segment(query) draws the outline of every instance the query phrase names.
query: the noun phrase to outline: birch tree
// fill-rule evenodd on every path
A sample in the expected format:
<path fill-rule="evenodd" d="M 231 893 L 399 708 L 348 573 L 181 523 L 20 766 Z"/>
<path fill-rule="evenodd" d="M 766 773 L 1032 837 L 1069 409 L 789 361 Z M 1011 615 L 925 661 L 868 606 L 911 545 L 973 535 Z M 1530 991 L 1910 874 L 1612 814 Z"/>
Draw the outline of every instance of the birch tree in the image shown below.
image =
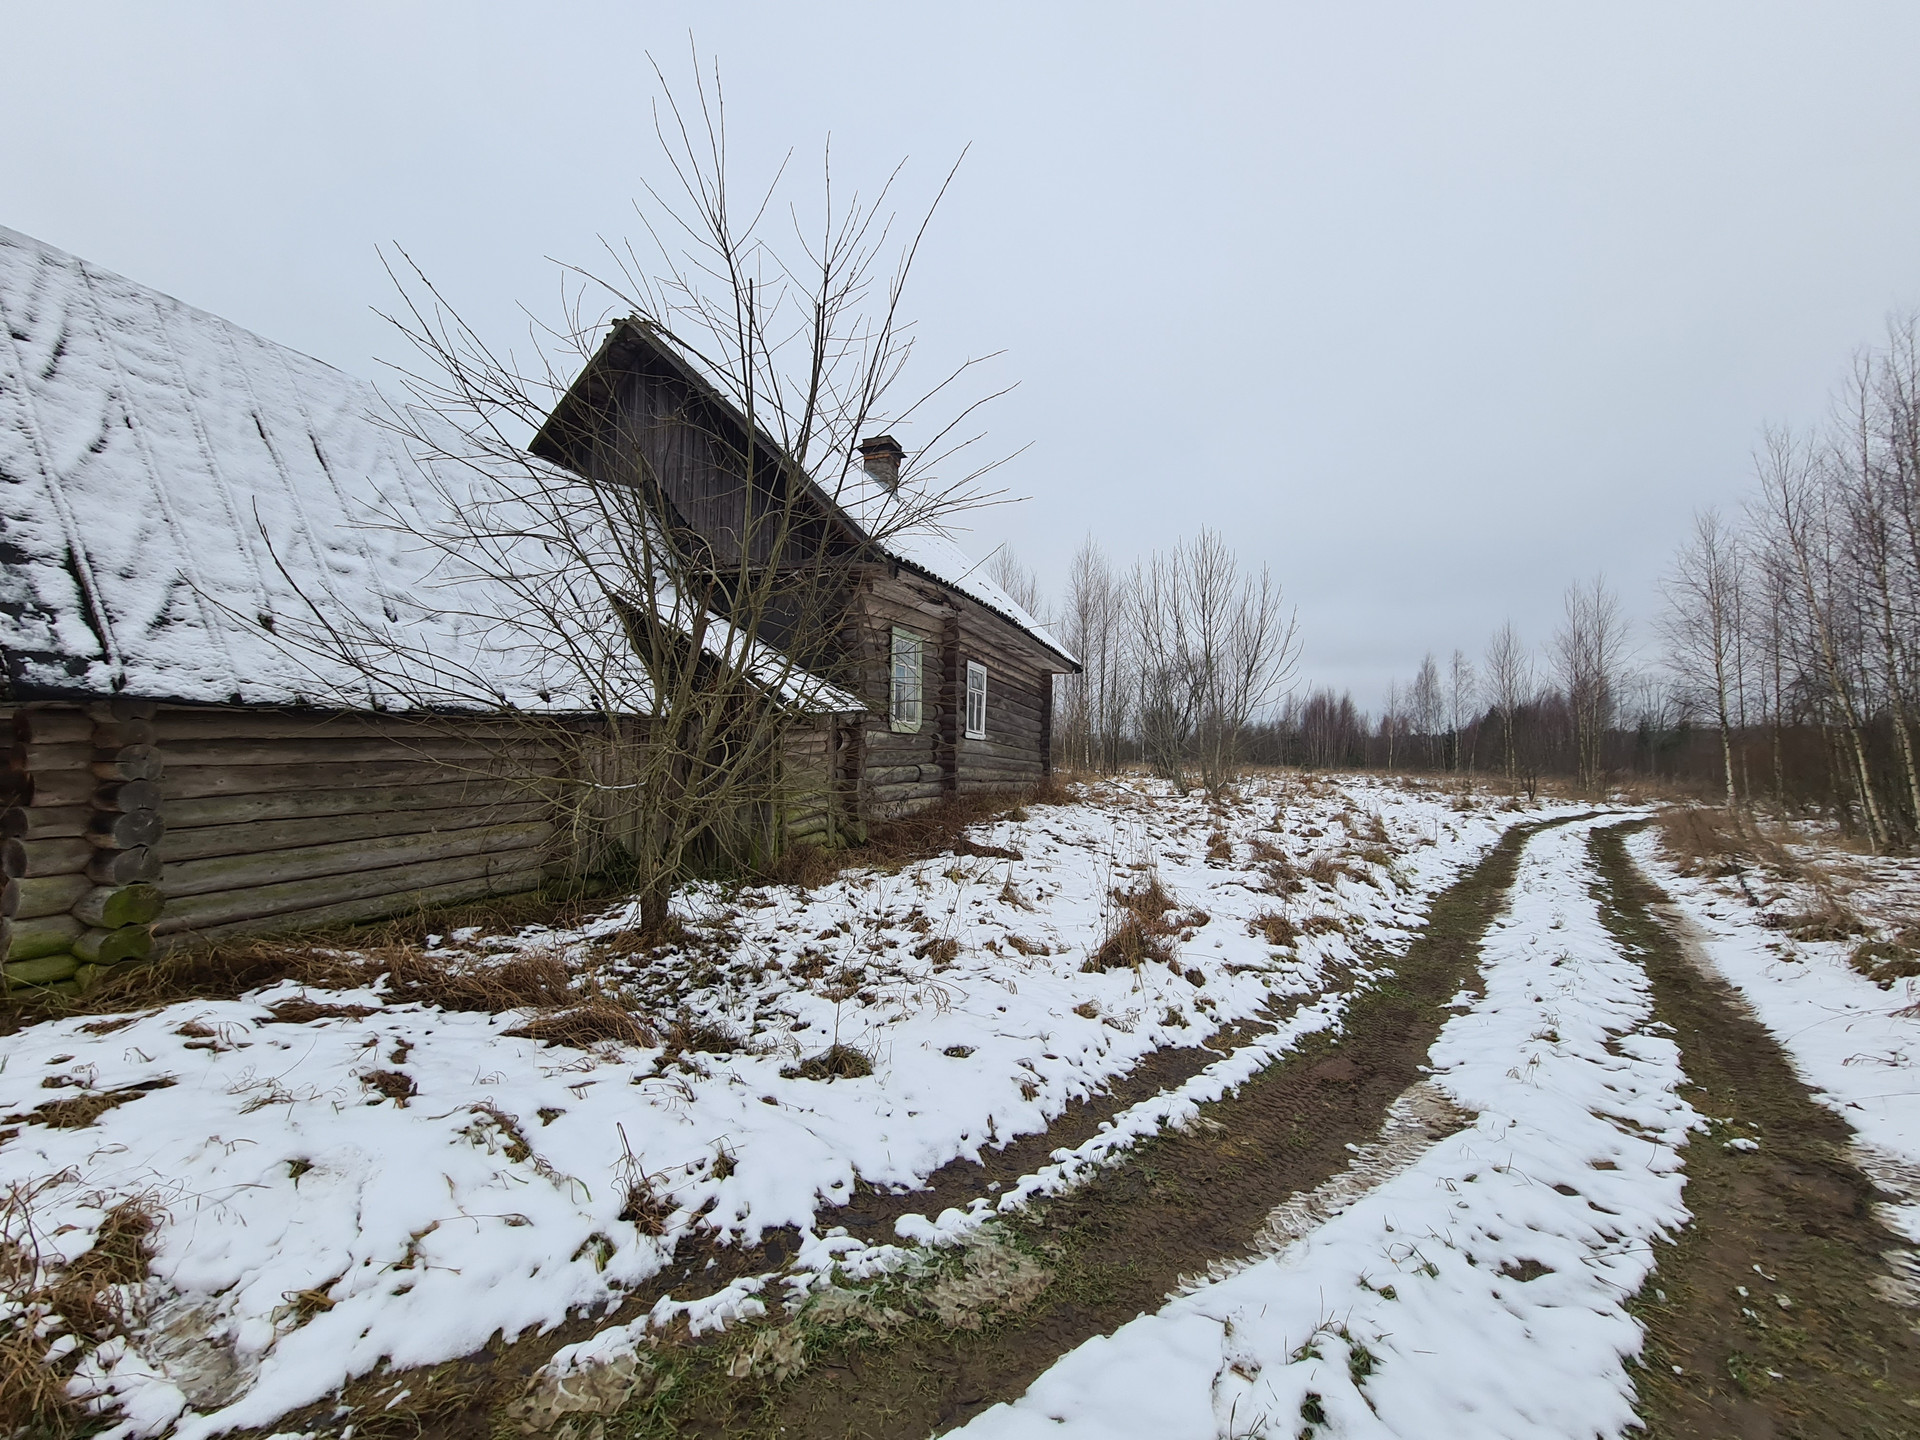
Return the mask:
<path fill-rule="evenodd" d="M 1716 510 L 1695 513 L 1692 536 L 1678 554 L 1663 584 L 1667 607 L 1661 621 L 1668 665 L 1682 685 L 1684 698 L 1697 702 L 1704 698 L 1714 717 L 1720 742 L 1725 804 L 1731 810 L 1737 803 L 1733 745 L 1740 603 L 1744 582 L 1742 555 L 1737 536 L 1730 532 Z"/>

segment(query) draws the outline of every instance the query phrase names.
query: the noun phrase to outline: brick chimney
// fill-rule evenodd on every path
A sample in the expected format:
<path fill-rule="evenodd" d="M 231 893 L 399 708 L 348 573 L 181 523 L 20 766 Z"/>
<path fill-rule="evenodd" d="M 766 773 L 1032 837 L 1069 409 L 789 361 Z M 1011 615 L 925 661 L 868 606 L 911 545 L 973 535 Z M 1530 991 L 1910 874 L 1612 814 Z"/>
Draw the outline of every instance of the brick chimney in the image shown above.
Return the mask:
<path fill-rule="evenodd" d="M 861 440 L 858 445 L 864 471 L 890 493 L 897 490 L 900 478 L 900 469 L 905 453 L 903 448 L 891 435 L 882 435 Z"/>

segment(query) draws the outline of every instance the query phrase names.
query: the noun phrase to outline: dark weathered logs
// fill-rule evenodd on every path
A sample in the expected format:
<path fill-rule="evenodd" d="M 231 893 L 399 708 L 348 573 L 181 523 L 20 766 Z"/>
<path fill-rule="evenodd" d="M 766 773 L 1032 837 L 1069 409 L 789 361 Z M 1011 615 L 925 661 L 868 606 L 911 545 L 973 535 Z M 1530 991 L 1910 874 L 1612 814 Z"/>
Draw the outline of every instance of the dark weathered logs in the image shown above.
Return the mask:
<path fill-rule="evenodd" d="M 109 929 L 132 925 L 143 925 L 159 916 L 165 898 L 159 887 L 148 882 L 121 887 L 94 887 L 85 892 L 71 907 L 71 914 L 88 925 Z"/>
<path fill-rule="evenodd" d="M 115 752 L 90 751 L 91 773 L 101 781 L 159 780 L 164 774 L 164 762 L 160 751 L 153 746 L 130 746 Z"/>
<path fill-rule="evenodd" d="M 91 812 L 83 806 L 48 807 L 28 806 L 10 808 L 0 815 L 0 837 L 32 840 L 82 836 L 87 829 Z"/>
<path fill-rule="evenodd" d="M 36 743 L 15 744 L 6 753 L 6 763 L 10 768 L 36 775 L 59 770 L 84 769 L 94 757 L 90 743 Z"/>
<path fill-rule="evenodd" d="M 308 818 L 268 819 L 236 824 L 211 824 L 185 830 L 171 824 L 156 848 L 163 862 L 169 864 L 212 856 L 246 854 L 342 841 L 374 839 L 388 836 L 447 832 L 543 818 L 550 806 L 535 800 L 517 800 L 488 806 L 323 815 Z"/>
<path fill-rule="evenodd" d="M 111 964 L 128 959 L 146 958 L 153 948 L 153 933 L 147 925 L 137 924 L 111 928 L 89 928 L 76 937 L 71 946 L 72 953 L 84 961 L 96 964 Z"/>
<path fill-rule="evenodd" d="M 125 695 L 117 695 L 108 700 L 92 702 L 87 711 L 98 724 L 139 719 L 152 720 L 158 711 L 157 702 Z"/>
<path fill-rule="evenodd" d="M 87 837 L 91 843 L 102 848 L 125 850 L 154 845 L 166 831 L 159 812 L 147 809 L 123 813 L 103 811 L 96 814 L 90 824 Z"/>
<path fill-rule="evenodd" d="M 315 877 L 485 853 L 515 851 L 546 843 L 554 831 L 550 823 L 538 820 L 504 825 L 450 830 L 205 858 L 167 864 L 161 886 L 170 899 Z"/>
<path fill-rule="evenodd" d="M 96 850 L 83 836 L 40 840 L 8 839 L 0 843 L 0 873 L 9 878 L 23 878 L 70 873 L 85 869 Z"/>
<path fill-rule="evenodd" d="M 90 879 L 83 873 L 34 878 L 6 880 L 0 890 L 0 913 L 10 918 L 26 919 L 66 912 L 93 887 Z"/>
<path fill-rule="evenodd" d="M 171 834 L 204 826 L 224 826 L 256 821 L 282 821 L 317 817 L 485 805 L 534 799 L 536 787 L 509 780 L 470 780 L 450 778 L 443 781 L 399 786 L 330 787 L 299 791 L 278 790 L 238 794 L 219 792 L 188 798 L 169 796 L 163 809 Z"/>
<path fill-rule="evenodd" d="M 68 951 L 84 927 L 69 914 L 10 921 L 10 936 L 5 955 L 7 961 L 29 960 Z"/>
<path fill-rule="evenodd" d="M 156 881 L 161 875 L 161 864 L 155 852 L 149 848 L 125 850 L 95 850 L 89 845 L 93 857 L 84 869 L 88 877 L 105 887 Z"/>
<path fill-rule="evenodd" d="M 92 733 L 92 744 L 96 750 L 117 750 L 132 746 L 153 746 L 156 742 L 156 732 L 151 720 L 109 721 L 95 724 Z"/>
<path fill-rule="evenodd" d="M 272 915 L 243 918 L 226 923 L 197 925 L 191 933 L 161 934 L 165 926 L 156 926 L 156 949 L 162 953 L 175 946 L 213 938 L 337 926 L 426 908 L 460 903 L 492 895 L 511 895 L 536 888 L 546 876 L 545 867 L 533 866 L 512 871 L 416 888 L 409 890 L 277 912 Z"/>
<path fill-rule="evenodd" d="M 89 767 L 81 768 L 20 776 L 21 782 L 14 791 L 15 803 L 34 807 L 59 808 L 90 805 L 99 783 Z"/>
<path fill-rule="evenodd" d="M 158 784 L 150 779 L 120 782 L 109 782 L 99 785 L 93 797 L 94 809 L 125 812 L 156 809 L 160 803 L 160 790 Z"/>
<path fill-rule="evenodd" d="M 273 740 L 297 742 L 312 739 L 368 738 L 386 740 L 416 740 L 433 737 L 456 738 L 536 737 L 565 731 L 577 734 L 605 733 L 604 725 L 593 721 L 561 727 L 547 722 L 528 723 L 511 719 L 421 717 L 398 713 L 332 712 L 221 707 L 196 708 L 166 707 L 153 720 L 163 748 L 185 741 L 224 740 Z"/>
<path fill-rule="evenodd" d="M 409 762 L 389 762 L 239 766 L 205 765 L 175 768 L 162 781 L 163 806 L 171 818 L 174 801 L 205 796 L 255 794 L 276 791 L 329 790 L 373 786 L 407 786 L 450 781 L 497 782 L 503 779 L 520 779 L 520 773 L 509 774 L 507 767 L 493 762 L 477 761 L 445 764 L 416 760 Z M 552 767 L 529 766 L 530 771 L 549 774 Z"/>
<path fill-rule="evenodd" d="M 478 740 L 427 731 L 415 737 L 321 737 L 275 740 L 219 739 L 170 741 L 165 748 L 166 762 L 176 767 L 349 763 L 404 762 L 420 765 L 487 763 L 515 765 L 526 760 L 554 759 L 554 750 L 519 737 L 501 736 L 498 741 Z"/>
<path fill-rule="evenodd" d="M 24 744 L 77 744 L 90 742 L 93 729 L 93 721 L 85 712 L 77 709 L 27 709 L 15 713 L 12 722 L 12 733 L 16 740 Z"/>
<path fill-rule="evenodd" d="M 537 885 L 544 856 L 537 848 L 515 853 L 471 855 L 419 864 L 299 879 L 238 890 L 224 890 L 193 896 L 172 897 L 156 926 L 156 933 L 197 930 L 297 911 L 329 908 L 347 902 L 386 897 L 392 902 L 388 910 L 372 909 L 367 914 L 387 913 L 412 907 L 414 892 L 462 881 L 476 880 L 495 875 L 533 876 L 520 889 Z"/>

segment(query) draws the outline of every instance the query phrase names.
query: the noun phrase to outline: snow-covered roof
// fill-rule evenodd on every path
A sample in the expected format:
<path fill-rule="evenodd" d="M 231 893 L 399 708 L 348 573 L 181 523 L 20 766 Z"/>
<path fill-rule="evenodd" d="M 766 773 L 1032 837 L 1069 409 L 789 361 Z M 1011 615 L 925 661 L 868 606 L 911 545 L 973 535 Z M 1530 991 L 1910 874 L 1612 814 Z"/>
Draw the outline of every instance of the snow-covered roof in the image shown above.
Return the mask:
<path fill-rule="evenodd" d="M 453 436 L 430 456 L 411 449 L 388 401 L 369 383 L 3 226 L 0 230 L 0 641 L 14 694 L 80 696 L 120 693 L 191 702 L 376 706 L 473 705 L 475 695 L 526 710 L 573 711 L 601 708 L 582 674 L 633 675 L 624 631 L 598 594 L 577 610 L 531 614 L 526 584 L 505 584 L 484 559 L 471 563 L 425 537 L 458 533 L 463 510 L 516 503 L 510 478 L 491 485 L 484 457 Z M 856 711 L 860 703 L 767 652 L 752 663 L 786 699 L 807 709 Z M 391 685 L 329 651 L 328 632 L 372 638 Z M 555 657 L 567 645 L 603 655 L 604 668 Z M 645 708 L 630 680 L 606 703 Z M 729 643 L 726 626 L 713 625 L 707 646 Z M 541 461 L 513 457 L 523 480 Z M 547 466 L 554 485 L 583 483 Z"/>
<path fill-rule="evenodd" d="M 939 524 L 925 522 L 888 526 L 885 518 L 895 506 L 895 496 L 856 467 L 830 493 L 845 514 L 891 559 L 961 592 L 1010 621 L 1069 664 L 1078 666 L 1078 660 L 1045 625 L 1017 602 Z"/>

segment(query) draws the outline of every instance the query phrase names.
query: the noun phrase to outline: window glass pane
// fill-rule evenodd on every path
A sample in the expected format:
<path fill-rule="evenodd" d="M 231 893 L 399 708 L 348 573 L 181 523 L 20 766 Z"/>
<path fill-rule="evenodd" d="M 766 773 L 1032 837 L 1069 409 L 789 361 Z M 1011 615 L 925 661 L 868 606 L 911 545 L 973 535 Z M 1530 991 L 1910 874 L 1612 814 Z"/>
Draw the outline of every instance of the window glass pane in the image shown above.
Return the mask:
<path fill-rule="evenodd" d="M 908 731 L 918 730 L 921 718 L 923 641 L 909 631 L 893 630 L 892 635 L 890 713 L 895 728 Z"/>
<path fill-rule="evenodd" d="M 986 707 L 987 673 L 985 667 L 975 662 L 969 662 L 967 668 L 966 728 L 969 738 L 986 738 Z"/>

